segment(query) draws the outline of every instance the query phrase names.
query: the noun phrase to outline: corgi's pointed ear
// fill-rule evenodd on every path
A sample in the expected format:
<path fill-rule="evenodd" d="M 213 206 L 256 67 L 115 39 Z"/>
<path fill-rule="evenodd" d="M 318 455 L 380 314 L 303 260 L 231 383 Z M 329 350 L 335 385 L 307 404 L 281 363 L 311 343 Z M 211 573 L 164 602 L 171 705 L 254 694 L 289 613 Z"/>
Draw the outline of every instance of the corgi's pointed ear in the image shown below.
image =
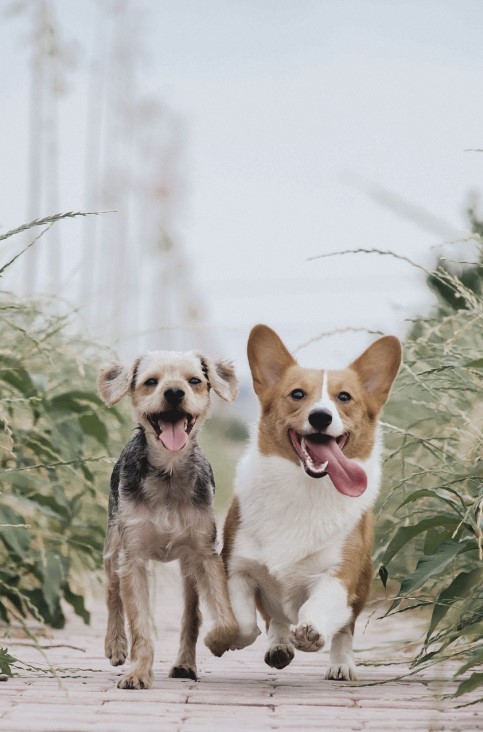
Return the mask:
<path fill-rule="evenodd" d="M 248 341 L 247 350 L 249 363 L 252 374 L 254 389 L 258 396 L 275 385 L 281 378 L 287 368 L 297 364 L 295 360 L 276 333 L 266 325 L 260 324 L 252 328 Z"/>
<path fill-rule="evenodd" d="M 382 408 L 388 398 L 391 387 L 399 369 L 402 358 L 402 348 L 399 339 L 394 336 L 384 336 L 376 341 L 360 356 L 349 366 L 357 373 L 362 384 L 367 393 L 375 400 L 378 410 Z"/>
<path fill-rule="evenodd" d="M 238 382 L 232 362 L 220 360 L 214 361 L 200 353 L 196 353 L 200 359 L 203 372 L 204 372 L 208 382 L 215 392 L 223 399 L 230 402 L 234 401 L 238 393 Z"/>
<path fill-rule="evenodd" d="M 106 367 L 101 370 L 97 379 L 97 384 L 99 392 L 108 407 L 111 407 L 119 401 L 127 394 L 134 379 L 140 359 L 138 359 L 131 365 L 115 362 Z"/>

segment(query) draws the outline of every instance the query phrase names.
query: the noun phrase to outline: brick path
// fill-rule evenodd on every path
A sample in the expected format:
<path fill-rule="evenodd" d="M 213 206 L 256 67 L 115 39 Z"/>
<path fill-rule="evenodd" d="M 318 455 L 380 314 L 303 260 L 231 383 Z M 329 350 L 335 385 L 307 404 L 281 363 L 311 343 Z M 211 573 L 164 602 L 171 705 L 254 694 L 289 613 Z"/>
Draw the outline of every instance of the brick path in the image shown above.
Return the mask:
<path fill-rule="evenodd" d="M 335 730 L 483 730 L 483 704 L 457 709 L 455 702 L 441 698 L 456 685 L 451 679 L 451 669 L 441 669 L 399 680 L 393 678 L 406 672 L 411 650 L 408 640 L 416 641 L 419 634 L 417 623 L 403 614 L 381 621 L 367 613 L 359 626 L 356 641 L 358 661 L 370 665 L 360 666 L 361 681 L 357 683 L 327 681 L 322 678 L 327 655 L 298 653 L 290 666 L 280 671 L 268 668 L 263 661 L 265 641 L 264 633 L 251 648 L 214 658 L 199 642 L 199 682 L 167 678 L 167 673 L 176 656 L 181 606 L 177 575 L 170 564 L 157 577 L 158 590 L 154 611 L 157 627 L 154 687 L 150 690 L 133 691 L 116 689 L 115 684 L 121 668 L 113 669 L 102 655 L 105 620 L 102 593 L 98 591 L 92 603 L 92 623 L 89 628 L 73 617 L 63 631 L 53 632 L 41 643 L 51 647 L 47 652 L 49 662 L 60 670 L 56 679 L 37 672 L 30 672 L 0 684 L 0 732 L 187 732 L 221 730 Z M 10 644 L 13 653 L 38 666 L 46 661 L 37 650 L 26 645 Z"/>

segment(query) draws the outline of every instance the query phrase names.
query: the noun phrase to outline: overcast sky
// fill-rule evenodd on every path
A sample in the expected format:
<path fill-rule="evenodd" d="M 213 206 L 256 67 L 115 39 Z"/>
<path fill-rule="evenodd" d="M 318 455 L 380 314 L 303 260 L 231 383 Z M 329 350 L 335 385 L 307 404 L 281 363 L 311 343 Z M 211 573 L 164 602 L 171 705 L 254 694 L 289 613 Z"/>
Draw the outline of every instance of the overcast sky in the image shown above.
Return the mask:
<path fill-rule="evenodd" d="M 406 318 L 429 307 L 420 273 L 402 262 L 374 255 L 308 260 L 315 255 L 360 247 L 389 249 L 428 265 L 436 255 L 433 245 L 455 238 L 464 226 L 464 209 L 470 191 L 481 190 L 483 156 L 465 149 L 483 147 L 483 43 L 483 2 L 477 0 L 148 0 L 138 3 L 145 52 L 139 83 L 173 108 L 182 131 L 185 189 L 177 226 L 199 295 L 206 301 L 207 321 L 226 356 L 234 356 L 244 370 L 244 346 L 250 326 L 259 321 L 272 325 L 294 347 L 335 328 L 367 328 L 404 335 Z M 0 118 L 0 223 L 5 229 L 26 219 L 28 80 L 27 16 L 2 20 L 0 28 L 2 111 Z M 61 210 L 79 210 L 85 206 L 78 141 L 86 136 L 80 109 L 88 78 L 82 63 L 72 76 L 72 88 L 63 103 Z M 316 343 L 300 351 L 301 361 L 315 365 L 343 365 L 367 344 L 369 336 L 348 334 Z M 94 2 L 57 2 L 62 29 L 88 50 L 92 41 L 97 15 Z M 374 191 L 389 193 L 428 212 L 421 226 L 400 216 L 375 198 Z"/>

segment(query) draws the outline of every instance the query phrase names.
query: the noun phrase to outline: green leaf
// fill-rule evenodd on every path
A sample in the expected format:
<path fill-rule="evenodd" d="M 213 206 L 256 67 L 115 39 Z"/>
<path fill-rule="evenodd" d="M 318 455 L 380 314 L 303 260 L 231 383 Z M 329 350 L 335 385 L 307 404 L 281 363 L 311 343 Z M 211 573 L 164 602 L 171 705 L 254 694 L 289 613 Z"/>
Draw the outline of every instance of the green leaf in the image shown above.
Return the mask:
<path fill-rule="evenodd" d="M 469 361 L 462 364 L 461 365 L 467 368 L 470 368 L 483 369 L 483 358 L 473 360 Z"/>
<path fill-rule="evenodd" d="M 61 453 L 58 449 L 58 445 L 52 444 L 52 439 L 47 437 L 32 430 L 24 434 L 20 433 L 17 433 L 19 443 L 21 440 L 23 448 L 28 447 L 30 448 L 36 457 L 37 462 L 54 462 L 59 460 Z"/>
<path fill-rule="evenodd" d="M 66 583 L 63 588 L 63 592 L 65 600 L 71 605 L 77 615 L 81 617 L 84 620 L 85 624 L 90 624 L 90 615 L 89 611 L 85 608 L 84 599 L 82 596 L 73 592 L 68 584 Z"/>
<path fill-rule="evenodd" d="M 454 529 L 459 525 L 459 518 L 446 513 L 434 516 L 420 521 L 414 525 L 400 527 L 387 547 L 382 560 L 383 565 L 387 565 L 390 561 L 401 549 L 405 545 L 416 536 L 429 529 L 438 526 L 443 526 L 450 527 Z"/>
<path fill-rule="evenodd" d="M 51 615 L 55 615 L 61 595 L 61 588 L 65 581 L 63 568 L 61 560 L 58 554 L 50 551 L 46 553 L 45 562 L 40 565 L 40 569 L 43 577 L 43 582 L 42 591 L 45 602 Z"/>
<path fill-rule="evenodd" d="M 388 573 L 387 568 L 383 565 L 382 564 L 379 568 L 378 573 L 384 588 L 386 588 L 388 577 Z"/>
<path fill-rule="evenodd" d="M 474 672 L 469 678 L 462 681 L 459 685 L 454 697 L 459 697 L 476 689 L 483 684 L 483 672 Z"/>
<path fill-rule="evenodd" d="M 464 542 L 458 542 L 449 540 L 442 543 L 432 555 L 421 557 L 414 571 L 410 576 L 405 578 L 401 584 L 399 594 L 401 597 L 396 598 L 391 608 L 396 607 L 404 596 L 418 589 L 429 579 L 435 575 L 443 572 L 444 570 L 456 556 L 464 551 L 475 548 L 475 544 L 473 540 L 467 540 Z"/>
<path fill-rule="evenodd" d="M 89 435 L 95 438 L 98 442 L 107 447 L 108 439 L 108 432 L 105 424 L 95 413 L 79 416 L 79 422 L 84 432 Z"/>
<path fill-rule="evenodd" d="M 483 636 L 483 621 L 478 621 L 474 619 L 459 624 L 458 629 L 459 636 L 473 636 L 473 639 L 480 641 Z"/>
<path fill-rule="evenodd" d="M 85 401 L 102 407 L 105 409 L 106 407 L 101 397 L 97 395 L 94 391 L 78 390 L 72 390 L 63 396 L 68 395 L 72 399 L 81 402 Z"/>
<path fill-rule="evenodd" d="M 483 649 L 477 649 L 471 656 L 468 661 L 463 664 L 458 670 L 457 674 L 458 676 L 464 673 L 472 667 L 477 666 L 483 664 Z"/>
<path fill-rule="evenodd" d="M 7 648 L 0 648 L 0 672 L 10 677 L 14 676 L 11 668 L 12 664 L 18 663 L 18 659 L 10 655 Z"/>
<path fill-rule="evenodd" d="M 427 633 L 426 643 L 437 626 L 445 616 L 452 604 L 467 597 L 475 587 L 479 587 L 483 573 L 483 569 L 477 568 L 473 570 L 461 572 L 450 584 L 450 585 L 441 591 L 436 601 Z"/>
<path fill-rule="evenodd" d="M 429 555 L 434 553 L 438 546 L 446 539 L 450 537 L 453 532 L 451 527 L 449 530 L 444 528 L 439 527 L 434 529 L 429 529 L 426 534 L 423 551 L 425 555 Z"/>
<path fill-rule="evenodd" d="M 65 624 L 65 618 L 59 601 L 54 605 L 53 610 L 50 609 L 45 600 L 43 590 L 39 588 L 35 588 L 33 589 L 27 589 L 23 590 L 23 594 L 27 597 L 29 601 L 37 610 L 46 623 L 57 629 L 62 629 Z"/>
<path fill-rule="evenodd" d="M 0 380 L 8 384 L 25 397 L 31 397 L 37 395 L 37 390 L 30 375 L 20 360 L 5 354 L 0 354 Z"/>
<path fill-rule="evenodd" d="M 43 508 L 44 512 L 49 514 L 50 516 L 64 519 L 70 517 L 70 512 L 68 508 L 57 500 L 54 495 L 45 495 L 38 493 L 34 493 L 29 495 L 28 499 Z M 47 513 L 44 508 L 51 509 Z"/>
<path fill-rule="evenodd" d="M 31 540 L 28 530 L 22 525 L 26 523 L 22 516 L 8 506 L 0 506 L 0 525 L 0 538 L 6 546 L 19 560 L 23 560 L 29 549 Z M 17 529 L 15 525 L 20 525 Z"/>
<path fill-rule="evenodd" d="M 432 489 L 424 488 L 411 492 L 409 496 L 398 506 L 396 510 L 400 509 L 406 505 L 425 497 L 441 500 L 448 504 L 453 510 L 456 509 L 460 514 L 460 506 L 450 498 L 439 493 L 437 487 Z M 445 489 L 445 486 L 441 486 L 441 489 Z"/>
<path fill-rule="evenodd" d="M 47 406 L 49 410 L 55 414 L 65 414 L 70 415 L 83 413 L 91 411 L 91 407 L 73 398 L 71 392 L 67 392 L 60 395 L 58 395 L 52 398 Z"/>

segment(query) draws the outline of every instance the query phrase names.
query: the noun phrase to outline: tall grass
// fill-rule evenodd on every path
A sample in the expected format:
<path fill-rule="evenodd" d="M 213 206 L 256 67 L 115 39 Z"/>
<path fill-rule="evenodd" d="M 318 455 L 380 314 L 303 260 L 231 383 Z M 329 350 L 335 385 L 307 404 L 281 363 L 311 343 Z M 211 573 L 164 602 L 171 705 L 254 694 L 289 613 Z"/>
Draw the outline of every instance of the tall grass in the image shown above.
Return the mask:
<path fill-rule="evenodd" d="M 459 662 L 456 678 L 470 671 L 470 675 L 461 680 L 456 692 L 460 696 L 483 685 L 483 672 L 477 668 L 483 663 L 483 484 L 482 430 L 483 426 L 482 380 L 483 358 L 483 223 L 473 207 L 468 211 L 472 234 L 468 237 L 479 250 L 478 261 L 461 263 L 441 259 L 434 271 L 428 271 L 407 257 L 388 251 L 361 249 L 331 253 L 320 257 L 359 254 L 396 257 L 427 273 L 427 286 L 437 295 L 437 305 L 430 316 L 417 318 L 413 323 L 405 343 L 404 362 L 384 414 L 386 439 L 383 487 L 378 510 L 376 553 L 380 578 L 392 601 L 387 615 L 424 608 L 427 620 L 425 638 L 412 663 L 415 670 L 451 660 Z"/>
<path fill-rule="evenodd" d="M 85 571 L 97 568 L 100 564 L 105 526 L 110 459 L 129 430 L 128 422 L 118 410 L 107 410 L 95 391 L 96 369 L 107 356 L 99 348 L 80 338 L 72 326 L 73 314 L 58 315 L 58 304 L 23 302 L 3 291 L 0 295 L 0 317 L 2 336 L 0 347 L 0 620 L 5 624 L 15 621 L 23 623 L 32 618 L 58 628 L 64 626 L 65 616 L 62 601 L 66 601 L 85 622 L 90 621 L 85 602 Z M 2 671 L 10 673 L 12 662 L 5 651 L 0 657 Z M 12 233 L 34 226 L 54 223 L 50 218 L 21 227 Z"/>
<path fill-rule="evenodd" d="M 383 499 L 378 520 L 378 553 L 381 579 L 394 596 L 388 615 L 422 607 L 428 610 L 425 640 L 411 665 L 417 668 L 454 659 L 460 662 L 457 677 L 483 662 L 481 639 L 483 632 L 483 467 L 482 444 L 483 410 L 482 400 L 483 338 L 482 263 L 482 258 L 469 269 L 451 272 L 442 263 L 428 278 L 428 285 L 439 294 L 439 307 L 432 317 L 417 319 L 406 341 L 404 363 L 385 414 L 386 450 Z M 483 683 L 483 673 L 476 671 L 460 683 L 456 695 L 470 691 Z"/>

